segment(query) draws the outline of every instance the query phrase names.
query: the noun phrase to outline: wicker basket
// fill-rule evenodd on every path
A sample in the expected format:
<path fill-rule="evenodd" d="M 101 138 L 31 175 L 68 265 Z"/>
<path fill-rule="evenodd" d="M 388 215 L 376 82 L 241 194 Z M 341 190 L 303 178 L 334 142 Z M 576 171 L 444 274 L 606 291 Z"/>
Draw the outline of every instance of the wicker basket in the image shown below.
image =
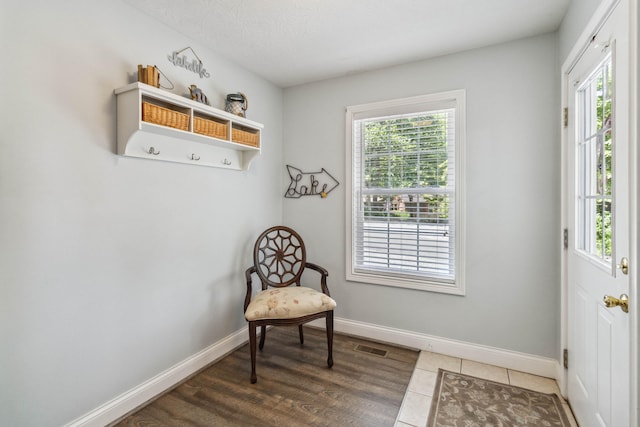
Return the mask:
<path fill-rule="evenodd" d="M 142 120 L 148 122 L 187 131 L 189 128 L 189 115 L 146 102 L 142 102 Z"/>
<path fill-rule="evenodd" d="M 194 127 L 193 131 L 196 133 L 220 139 L 227 140 L 228 136 L 227 124 L 218 122 L 213 120 L 206 119 L 199 117 L 194 117 Z"/>
<path fill-rule="evenodd" d="M 257 131 L 252 132 L 234 128 L 232 130 L 232 141 L 238 143 L 251 146 L 258 147 L 259 145 L 259 132 Z"/>

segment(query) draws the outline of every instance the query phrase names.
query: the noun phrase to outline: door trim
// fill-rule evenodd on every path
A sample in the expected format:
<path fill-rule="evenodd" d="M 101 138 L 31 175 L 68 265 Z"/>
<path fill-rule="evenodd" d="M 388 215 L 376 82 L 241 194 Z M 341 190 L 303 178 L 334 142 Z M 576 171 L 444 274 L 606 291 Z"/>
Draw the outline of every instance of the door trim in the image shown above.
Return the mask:
<path fill-rule="evenodd" d="M 638 171 L 640 163 L 640 151 L 637 146 L 640 133 L 640 125 L 637 117 L 640 95 L 638 81 L 639 61 L 638 48 L 639 44 L 638 21 L 640 14 L 637 0 L 629 0 L 629 15 L 630 19 L 629 32 L 630 99 L 631 119 L 629 134 L 630 142 L 629 187 L 630 255 L 630 271 L 629 294 L 631 302 L 629 312 L 630 320 L 630 365 L 629 369 L 630 379 L 630 425 L 639 425 L 640 417 L 640 396 L 638 392 L 640 368 L 638 333 L 640 332 L 639 321 L 638 265 L 640 261 L 638 246 L 640 239 L 638 224 L 639 200 L 637 193 L 639 188 L 638 181 Z M 561 114 L 566 106 L 569 89 L 568 75 L 587 49 L 594 37 L 620 0 L 602 0 L 561 67 Z M 563 230 L 570 227 L 569 215 L 567 211 L 568 179 L 566 166 L 568 140 L 567 133 L 568 129 L 561 122 L 561 226 L 558 232 L 559 244 L 562 244 Z M 562 352 L 568 345 L 568 289 L 567 250 L 564 249 L 561 256 L 561 345 L 557 360 L 563 360 Z M 567 396 L 567 369 L 557 378 L 562 395 Z"/>

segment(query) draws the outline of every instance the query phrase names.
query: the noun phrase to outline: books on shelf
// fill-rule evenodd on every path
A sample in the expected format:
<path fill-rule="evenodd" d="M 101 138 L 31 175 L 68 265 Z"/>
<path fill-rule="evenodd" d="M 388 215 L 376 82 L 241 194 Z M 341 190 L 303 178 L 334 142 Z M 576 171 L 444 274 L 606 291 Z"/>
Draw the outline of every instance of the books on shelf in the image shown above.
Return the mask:
<path fill-rule="evenodd" d="M 144 68 L 140 63 L 138 66 L 138 81 L 155 87 L 159 87 L 159 81 L 160 75 L 159 70 L 154 66 L 148 65 Z"/>

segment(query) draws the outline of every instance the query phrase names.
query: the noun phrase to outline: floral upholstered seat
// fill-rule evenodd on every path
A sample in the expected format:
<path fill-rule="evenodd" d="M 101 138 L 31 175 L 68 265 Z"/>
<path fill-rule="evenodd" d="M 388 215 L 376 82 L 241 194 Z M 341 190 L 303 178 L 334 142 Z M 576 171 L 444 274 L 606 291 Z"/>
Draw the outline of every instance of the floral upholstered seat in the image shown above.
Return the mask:
<path fill-rule="evenodd" d="M 244 315 L 248 321 L 267 319 L 289 319 L 318 313 L 329 310 L 333 310 L 336 306 L 336 302 L 329 296 L 323 293 L 307 287 L 297 286 L 291 286 L 284 288 L 273 288 L 262 291 L 253 298 Z"/>

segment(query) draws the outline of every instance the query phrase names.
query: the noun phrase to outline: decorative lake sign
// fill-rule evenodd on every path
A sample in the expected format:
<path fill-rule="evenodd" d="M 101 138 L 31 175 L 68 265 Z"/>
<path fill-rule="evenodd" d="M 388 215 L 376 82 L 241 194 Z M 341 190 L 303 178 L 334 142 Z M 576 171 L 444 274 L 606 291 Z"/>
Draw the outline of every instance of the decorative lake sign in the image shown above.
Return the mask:
<path fill-rule="evenodd" d="M 175 66 L 177 66 L 193 72 L 197 74 L 202 78 L 205 77 L 209 79 L 210 75 L 204 67 L 202 62 L 195 52 L 191 47 L 187 47 L 178 51 L 174 51 L 171 55 L 167 55 L 169 60 Z M 197 59 L 189 60 L 186 55 L 179 56 L 183 52 L 188 49 L 189 49 Z"/>
<path fill-rule="evenodd" d="M 299 198 L 302 196 L 309 196 L 318 195 L 323 198 L 327 196 L 329 192 L 339 185 L 339 182 L 323 168 L 318 172 L 304 172 L 297 168 L 287 165 L 287 169 L 291 180 L 289 187 L 285 195 L 286 198 Z"/>

